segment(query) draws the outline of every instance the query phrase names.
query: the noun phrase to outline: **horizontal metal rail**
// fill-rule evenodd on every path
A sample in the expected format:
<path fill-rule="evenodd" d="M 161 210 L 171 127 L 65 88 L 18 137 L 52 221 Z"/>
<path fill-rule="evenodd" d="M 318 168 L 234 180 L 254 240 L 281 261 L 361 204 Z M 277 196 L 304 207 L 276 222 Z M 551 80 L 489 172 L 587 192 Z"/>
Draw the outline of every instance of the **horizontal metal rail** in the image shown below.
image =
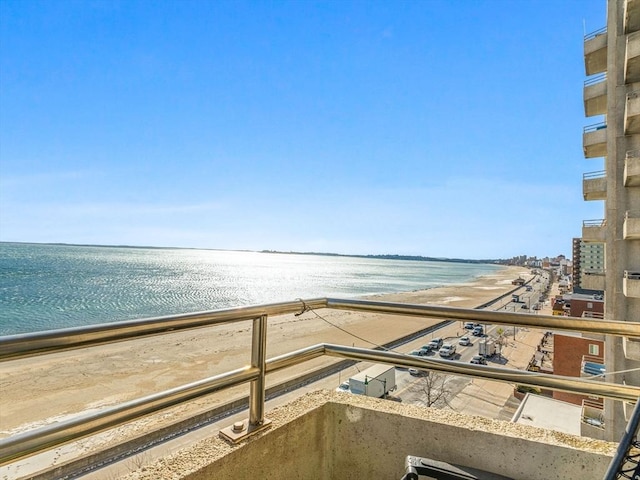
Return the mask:
<path fill-rule="evenodd" d="M 477 323 L 512 325 L 539 328 L 549 330 L 584 332 L 607 334 L 617 336 L 640 337 L 640 322 L 615 321 L 611 320 L 593 320 L 574 317 L 561 317 L 550 315 L 528 314 L 500 311 L 466 309 L 462 308 L 430 305 L 420 305 L 360 300 L 338 299 L 327 298 L 327 308 L 376 313 L 393 313 L 403 315 L 463 321 L 473 321 Z"/>
<path fill-rule="evenodd" d="M 600 35 L 607 33 L 607 28 L 606 26 L 594 31 L 589 33 L 584 36 L 584 40 L 586 41 L 594 38 Z"/>
<path fill-rule="evenodd" d="M 595 179 L 604 178 L 606 177 L 606 170 L 600 170 L 602 171 L 598 171 L 588 172 L 583 174 L 583 180 Z"/>
<path fill-rule="evenodd" d="M 625 279 L 634 280 L 640 280 L 640 271 L 633 271 L 625 270 L 623 275 Z"/>
<path fill-rule="evenodd" d="M 606 72 L 604 72 L 591 77 L 584 81 L 584 85 L 585 87 L 605 82 L 607 78 Z"/>
<path fill-rule="evenodd" d="M 101 410 L 97 412 L 81 415 L 40 428 L 35 429 L 0 440 L 0 465 L 35 454 L 42 451 L 115 427 L 169 407 L 222 390 L 254 380 L 258 377 L 259 373 L 258 369 L 247 366 L 242 368 L 144 397 L 136 399 Z"/>
<path fill-rule="evenodd" d="M 149 336 L 170 333 L 181 330 L 199 328 L 250 320 L 266 315 L 278 315 L 301 312 L 304 304 L 311 309 L 326 307 L 326 299 L 300 300 L 279 303 L 224 309 L 202 312 L 109 323 L 0 337 L 0 361 L 86 347 Z"/>
<path fill-rule="evenodd" d="M 174 405 L 243 383 L 255 380 L 258 376 L 258 368 L 245 367 L 230 372 L 111 407 L 0 440 L 0 465 L 8 463 L 125 423 Z M 576 378 L 471 364 L 449 360 L 426 359 L 400 353 L 329 344 L 318 344 L 268 360 L 266 371 L 270 373 L 325 355 L 363 361 L 383 363 L 407 368 L 411 367 L 457 375 L 461 375 L 590 395 L 625 401 L 637 401 L 640 396 L 640 387 L 629 386 Z"/>
<path fill-rule="evenodd" d="M 598 228 L 603 227 L 607 224 L 605 219 L 594 219 L 592 220 L 583 220 L 583 227 L 590 228 Z"/>
<path fill-rule="evenodd" d="M 607 124 L 604 122 L 599 122 L 601 123 L 594 124 L 587 126 L 583 127 L 583 133 L 589 133 L 605 129 L 607 128 Z"/>
<path fill-rule="evenodd" d="M 320 298 L 271 304 L 224 309 L 181 315 L 112 323 L 0 337 L 0 361 L 3 361 L 127 340 L 153 335 L 164 334 L 185 329 L 199 328 L 254 319 L 264 315 L 278 315 L 301 312 L 308 309 L 324 308 L 436 318 L 476 321 L 486 323 L 525 326 L 555 330 L 599 333 L 621 336 L 640 337 L 640 322 L 590 320 L 544 315 L 457 308 L 431 305 L 405 304 L 401 303 L 329 298 Z"/>

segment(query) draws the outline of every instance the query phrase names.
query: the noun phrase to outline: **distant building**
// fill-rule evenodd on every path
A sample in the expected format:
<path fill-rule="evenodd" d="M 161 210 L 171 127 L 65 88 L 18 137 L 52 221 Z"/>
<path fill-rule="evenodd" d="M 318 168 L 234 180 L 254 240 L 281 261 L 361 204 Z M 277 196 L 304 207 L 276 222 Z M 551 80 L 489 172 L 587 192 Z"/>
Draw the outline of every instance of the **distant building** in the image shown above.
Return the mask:
<path fill-rule="evenodd" d="M 579 293 L 591 293 L 602 292 L 605 288 L 593 288 L 596 287 L 604 287 L 599 282 L 603 283 L 604 279 L 605 265 L 605 252 L 604 243 L 585 241 L 581 238 L 573 238 L 573 253 L 572 271 L 573 287 L 573 291 Z"/>

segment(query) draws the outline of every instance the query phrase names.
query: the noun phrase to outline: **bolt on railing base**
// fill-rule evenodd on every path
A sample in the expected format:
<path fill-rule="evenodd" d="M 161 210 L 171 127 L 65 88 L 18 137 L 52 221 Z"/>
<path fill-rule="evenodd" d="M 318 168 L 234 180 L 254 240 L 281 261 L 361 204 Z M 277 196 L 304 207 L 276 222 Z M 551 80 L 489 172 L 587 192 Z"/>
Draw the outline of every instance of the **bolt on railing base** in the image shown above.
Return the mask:
<path fill-rule="evenodd" d="M 272 421 L 266 418 L 260 425 L 251 425 L 248 419 L 236 422 L 232 425 L 224 428 L 219 432 L 219 436 L 223 439 L 235 445 L 249 437 L 271 426 Z"/>

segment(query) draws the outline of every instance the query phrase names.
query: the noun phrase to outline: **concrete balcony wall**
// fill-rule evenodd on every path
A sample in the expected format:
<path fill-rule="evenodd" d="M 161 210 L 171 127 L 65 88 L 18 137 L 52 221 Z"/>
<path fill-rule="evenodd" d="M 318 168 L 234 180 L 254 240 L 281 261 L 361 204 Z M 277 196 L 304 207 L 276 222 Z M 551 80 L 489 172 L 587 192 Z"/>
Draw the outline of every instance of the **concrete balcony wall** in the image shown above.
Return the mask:
<path fill-rule="evenodd" d="M 602 406 L 585 400 L 582 405 L 582 410 L 580 430 L 581 436 L 603 440 L 605 435 L 603 410 Z"/>
<path fill-rule="evenodd" d="M 605 220 L 584 220 L 582 228 L 582 242 L 589 242 L 604 243 L 606 230 L 605 225 Z"/>
<path fill-rule="evenodd" d="M 599 172 L 595 172 L 592 174 L 586 174 L 583 178 L 583 196 L 585 201 L 600 200 L 606 200 L 607 186 L 606 176 Z"/>
<path fill-rule="evenodd" d="M 602 29 L 585 37 L 584 46 L 585 68 L 586 75 L 589 76 L 606 71 L 607 65 L 607 46 L 608 42 L 606 29 Z"/>
<path fill-rule="evenodd" d="M 528 426 L 394 402 L 341 393 L 316 391 L 266 414 L 273 421 L 272 427 L 256 435 L 249 441 L 233 446 L 216 437 L 207 439 L 144 467 L 144 472 L 133 472 L 123 479 L 162 478 L 197 480 L 249 478 L 272 479 L 299 478 L 325 480 L 358 479 L 399 479 L 405 473 L 404 462 L 407 455 L 414 455 L 488 471 L 516 479 L 547 480 L 575 478 L 602 479 L 615 450 L 616 444 Z"/>
<path fill-rule="evenodd" d="M 640 211 L 627 211 L 625 217 L 623 224 L 623 238 L 626 240 L 631 240 L 640 239 Z"/>
<path fill-rule="evenodd" d="M 636 32 L 629 35 L 627 39 L 625 57 L 625 83 L 632 83 L 640 81 L 640 32 Z"/>
<path fill-rule="evenodd" d="M 635 338 L 623 337 L 623 350 L 626 358 L 633 360 L 640 361 L 640 339 Z"/>
<path fill-rule="evenodd" d="M 607 150 L 607 134 L 606 125 L 599 125 L 590 129 L 586 129 L 583 133 L 583 149 L 585 158 L 594 158 L 606 156 Z"/>
<path fill-rule="evenodd" d="M 635 91 L 627 94 L 625 108 L 625 134 L 636 134 L 640 133 L 640 91 Z"/>
<path fill-rule="evenodd" d="M 581 286 L 585 289 L 590 290 L 605 291 L 605 272 L 583 272 L 581 279 Z"/>
<path fill-rule="evenodd" d="M 583 96 L 585 115 L 587 117 L 606 114 L 607 106 L 607 94 L 606 75 L 603 74 L 593 79 L 591 79 L 585 82 L 583 92 Z"/>
<path fill-rule="evenodd" d="M 640 0 L 626 0 L 624 7 L 624 30 L 626 34 L 631 33 L 640 30 Z"/>
<path fill-rule="evenodd" d="M 624 178 L 624 185 L 627 187 L 640 186 L 640 150 L 628 151 L 625 159 Z"/>
<path fill-rule="evenodd" d="M 623 293 L 626 297 L 633 298 L 640 298 L 640 271 L 637 272 L 625 271 L 625 275 L 623 279 Z"/>

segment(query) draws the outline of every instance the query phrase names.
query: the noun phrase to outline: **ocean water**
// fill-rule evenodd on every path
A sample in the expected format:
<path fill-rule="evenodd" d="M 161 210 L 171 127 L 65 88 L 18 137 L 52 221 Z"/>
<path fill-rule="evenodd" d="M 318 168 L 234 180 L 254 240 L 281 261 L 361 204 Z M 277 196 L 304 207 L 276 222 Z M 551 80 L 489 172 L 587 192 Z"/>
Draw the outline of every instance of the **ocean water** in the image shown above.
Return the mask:
<path fill-rule="evenodd" d="M 347 257 L 208 250 L 0 243 L 0 335 L 7 335 L 126 320 L 307 298 L 332 297 L 350 298 L 373 294 L 412 291 L 465 282 L 501 268 L 495 265 L 376 259 Z"/>

